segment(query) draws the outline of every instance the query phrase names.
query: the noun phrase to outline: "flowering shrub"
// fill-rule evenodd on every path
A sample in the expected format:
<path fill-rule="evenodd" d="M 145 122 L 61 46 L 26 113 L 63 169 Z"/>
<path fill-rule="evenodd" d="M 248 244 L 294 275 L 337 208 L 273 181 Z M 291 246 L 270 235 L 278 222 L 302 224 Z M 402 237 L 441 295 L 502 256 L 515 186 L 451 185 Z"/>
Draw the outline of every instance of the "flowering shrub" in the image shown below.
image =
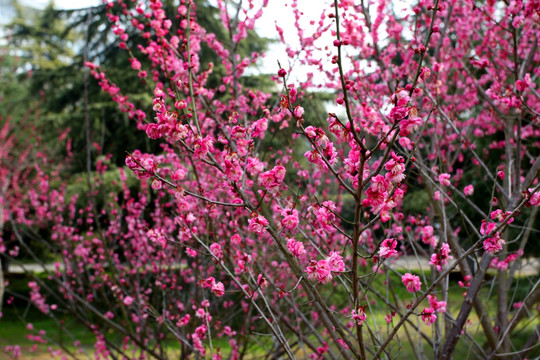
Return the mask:
<path fill-rule="evenodd" d="M 233 9 L 231 4 L 218 0 L 222 22 L 229 32 L 229 44 L 198 25 L 196 4 L 182 0 L 176 14 L 167 14 L 159 0 L 137 4 L 110 2 L 107 6 L 122 48 L 132 55 L 132 70 L 153 87 L 153 115 L 138 109 L 97 64 L 87 63 L 92 75 L 149 138 L 161 141 L 163 152 L 153 155 L 134 149 L 126 158 L 126 166 L 143 184 L 140 194 L 132 195 L 126 184 L 126 174 L 120 169 L 123 203 L 112 194 L 107 208 L 98 213 L 91 203 L 80 218 L 70 202 L 68 218 L 57 220 L 54 241 L 63 247 L 64 267 L 53 272 L 61 286 L 59 296 L 65 306 L 89 308 L 94 316 L 85 320 L 97 336 L 96 351 L 100 356 L 127 355 L 134 348 L 151 357 L 161 358 L 164 337 L 178 339 L 184 355 L 241 358 L 255 342 L 274 357 L 311 353 L 313 358 L 397 358 L 398 338 L 410 330 L 427 341 L 410 341 L 413 354 L 431 354 L 443 360 L 451 357 L 459 340 L 469 346 L 479 358 L 526 356 L 538 339 L 535 331 L 524 344 L 516 345 L 511 333 L 540 300 L 536 284 L 515 297 L 512 278 L 519 269 L 539 203 L 538 154 L 540 97 L 537 92 L 539 24 L 540 7 L 538 1 L 486 2 L 421 1 L 396 15 L 393 2 L 336 1 L 321 7 L 321 16 L 301 25 L 302 13 L 296 1 L 283 9 L 294 13 L 297 34 L 286 33 L 275 24 L 290 61 L 276 68 L 272 77 L 282 92 L 273 95 L 244 85 L 245 72 L 263 53 L 242 58 L 235 51 L 268 6 L 267 1 Z M 321 120 L 310 114 L 309 91 L 320 88 L 333 93 L 337 110 Z M 202 67 L 200 56 L 203 45 L 218 54 L 226 72 L 217 85 L 207 82 L 215 66 Z M 396 266 L 395 259 L 408 255 L 429 261 L 432 276 L 411 274 Z M 280 141 L 281 148 L 267 151 L 269 133 L 286 134 L 286 128 L 294 128 L 292 137 Z M 134 26 L 146 43 L 133 49 L 128 46 L 125 28 Z M 449 274 L 455 270 L 462 278 L 458 303 L 448 306 L 455 290 Z M 109 328 L 125 336 L 124 348 L 117 347 L 104 335 Z M 37 285 L 32 288 L 39 308 L 49 311 Z M 497 301 L 481 295 L 491 283 L 497 290 Z M 467 325 L 480 329 L 481 340 L 467 332 Z M 492 281 L 485 281 L 489 266 L 497 268 Z M 228 338 L 226 348 L 216 346 L 216 338 Z M 291 76 L 301 71 L 309 73 L 303 81 Z M 509 299 L 523 301 L 520 307 L 510 308 Z M 99 214 L 107 215 L 107 223 L 99 225 Z M 386 328 L 375 314 L 384 312 Z M 293 149 L 308 149 L 298 158 Z M 298 45 L 288 44 L 297 35 Z M 110 310 L 105 314 L 96 302 Z"/>

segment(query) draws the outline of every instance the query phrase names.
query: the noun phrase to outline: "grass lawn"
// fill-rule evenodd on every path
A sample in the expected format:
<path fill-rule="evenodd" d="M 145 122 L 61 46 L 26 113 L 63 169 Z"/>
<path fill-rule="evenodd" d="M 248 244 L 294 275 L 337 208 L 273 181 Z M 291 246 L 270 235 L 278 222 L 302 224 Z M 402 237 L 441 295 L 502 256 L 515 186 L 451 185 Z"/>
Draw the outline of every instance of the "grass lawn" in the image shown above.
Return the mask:
<path fill-rule="evenodd" d="M 20 345 L 24 352 L 22 359 L 51 359 L 48 346 L 58 349 L 61 343 L 69 352 L 76 353 L 82 349 L 92 356 L 95 335 L 71 315 L 58 313 L 55 319 L 41 313 L 35 307 L 27 305 L 26 301 L 16 298 L 9 304 L 4 304 L 3 316 L 0 320 L 0 359 L 12 359 L 3 350 L 10 345 Z M 399 332 L 387 348 L 390 359 L 415 358 L 415 353 L 419 358 L 431 359 L 433 352 L 431 346 L 421 337 L 413 326 L 405 325 Z M 364 338 L 371 344 L 384 341 L 391 328 L 383 317 L 391 311 L 385 301 L 369 293 L 367 300 L 369 308 L 367 320 L 373 332 L 371 337 L 366 328 Z M 370 285 L 384 297 L 392 300 L 396 295 L 400 308 L 403 313 L 412 296 L 404 287 L 398 275 L 390 273 L 388 279 L 383 275 L 378 275 Z M 532 317 L 516 328 L 512 337 L 517 350 L 522 346 L 538 324 L 539 316 L 535 311 Z M 455 318 L 459 312 L 464 290 L 457 285 L 457 280 L 449 283 L 448 305 L 451 315 Z M 271 348 L 272 338 L 264 335 L 254 335 L 255 343 L 246 353 L 252 359 L 265 357 L 267 347 Z M 455 359 L 480 359 L 478 353 L 464 335 L 456 347 Z M 338 310 L 342 307 L 347 295 L 336 288 L 322 285 L 319 290 Z M 470 316 L 466 331 L 481 346 L 485 346 L 485 340 L 477 317 L 473 309 Z M 517 299 L 522 299 L 532 282 L 536 281 L 537 276 L 517 278 L 513 280 L 515 290 L 512 294 Z M 28 296 L 27 284 L 29 279 L 21 275 L 9 279 L 10 283 L 9 288 L 12 292 Z M 493 289 L 482 288 L 480 295 L 490 310 L 490 316 L 495 316 L 496 297 Z M 427 335 L 432 342 L 435 338 L 434 333 L 436 326 L 427 327 L 416 314 L 408 318 Z M 220 338 L 213 341 L 214 352 L 219 347 L 224 358 L 231 352 L 227 339 Z M 168 352 L 171 358 L 178 358 L 180 351 L 180 347 L 176 339 L 166 339 Z M 40 331 L 44 331 L 43 337 L 49 340 L 49 344 L 39 344 L 28 335 L 38 335 Z M 300 358 L 306 357 L 306 347 L 295 346 L 296 355 Z M 432 276 L 429 271 L 422 274 L 417 273 L 423 283 Z M 540 355 L 540 349 L 536 348 L 530 354 L 530 359 Z M 428 304 L 426 299 L 415 313 L 420 313 Z M 393 320 L 394 326 L 400 320 L 398 315 Z M 27 323 L 33 324 L 33 331 L 27 328 Z M 81 347 L 75 347 L 75 341 L 80 341 Z M 437 297 L 442 301 L 442 295 L 438 292 Z M 334 353 L 339 353 L 339 349 L 333 348 Z M 306 310 L 312 305 L 306 303 Z M 439 330 L 444 326 L 440 322 Z M 388 289 L 393 289 L 394 296 Z M 6 301 L 11 295 L 6 294 Z M 118 337 L 119 345 L 122 340 Z M 36 349 L 31 351 L 36 344 Z"/>

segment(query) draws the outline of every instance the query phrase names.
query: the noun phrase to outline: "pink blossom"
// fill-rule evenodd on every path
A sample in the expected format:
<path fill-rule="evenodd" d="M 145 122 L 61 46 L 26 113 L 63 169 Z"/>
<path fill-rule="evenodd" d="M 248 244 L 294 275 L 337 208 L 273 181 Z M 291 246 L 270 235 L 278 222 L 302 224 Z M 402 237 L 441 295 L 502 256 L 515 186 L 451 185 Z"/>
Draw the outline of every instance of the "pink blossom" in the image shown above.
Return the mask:
<path fill-rule="evenodd" d="M 269 222 L 261 215 L 254 213 L 252 217 L 248 220 L 249 226 L 248 225 L 249 230 L 258 234 L 261 234 L 264 230 L 266 226 L 268 226 Z"/>
<path fill-rule="evenodd" d="M 505 243 L 505 241 L 497 234 L 497 236 L 488 238 L 484 241 L 483 246 L 484 250 L 492 255 L 500 251 L 503 247 Z"/>
<path fill-rule="evenodd" d="M 385 178 L 381 175 L 377 175 L 371 179 L 371 184 L 370 189 L 371 189 L 375 192 L 382 193 L 386 192 L 388 189 L 389 185 Z"/>
<path fill-rule="evenodd" d="M 317 280 L 322 283 L 325 283 L 329 281 L 333 278 L 332 275 L 332 270 L 327 260 L 318 260 L 317 265 L 315 273 Z"/>
<path fill-rule="evenodd" d="M 517 80 L 515 84 L 517 90 L 520 91 L 524 91 L 526 90 L 528 86 L 527 85 L 524 81 L 520 80 Z"/>
<path fill-rule="evenodd" d="M 318 150 L 314 149 L 314 150 L 306 152 L 304 155 L 308 161 L 314 164 L 316 164 L 319 169 L 327 169 L 327 166 Z"/>
<path fill-rule="evenodd" d="M 474 186 L 472 184 L 468 184 L 470 185 L 465 186 L 464 190 L 464 194 L 467 196 L 471 196 L 474 192 Z"/>
<path fill-rule="evenodd" d="M 442 271 L 442 267 L 446 265 L 450 259 L 454 258 L 450 255 L 450 249 L 448 244 L 447 243 L 443 243 L 438 251 L 433 254 L 432 255 L 429 264 L 432 265 L 436 266 L 437 270 Z"/>
<path fill-rule="evenodd" d="M 345 271 L 345 267 L 343 259 L 341 255 L 336 252 L 330 252 L 329 256 L 326 259 L 330 268 L 332 272 L 341 272 Z"/>
<path fill-rule="evenodd" d="M 197 256 L 197 252 L 193 249 L 189 248 L 186 248 L 186 254 L 190 257 L 195 257 Z"/>
<path fill-rule="evenodd" d="M 206 138 L 200 139 L 202 138 L 197 138 L 194 143 L 193 147 L 194 151 L 194 157 L 198 158 L 202 158 L 212 149 L 213 143 L 213 139 L 209 136 L 204 137 Z"/>
<path fill-rule="evenodd" d="M 220 245 L 216 243 L 214 243 L 210 245 L 210 250 L 214 256 L 220 260 L 223 258 L 223 253 L 222 249 Z"/>
<path fill-rule="evenodd" d="M 312 280 L 316 280 L 322 283 L 329 282 L 332 278 L 331 271 L 327 264 L 326 260 L 321 260 L 317 262 L 317 261 L 312 260 L 310 265 L 305 268 L 305 272 L 307 273 L 308 279 Z"/>
<path fill-rule="evenodd" d="M 529 199 L 529 204 L 533 206 L 540 206 L 540 192 L 536 192 L 531 195 Z M 533 190 L 534 189 L 529 189 L 529 192 L 532 192 Z"/>
<path fill-rule="evenodd" d="M 402 136 L 406 136 L 417 129 L 422 122 L 422 119 L 419 117 L 410 117 L 405 119 L 400 122 L 400 135 Z"/>
<path fill-rule="evenodd" d="M 433 227 L 429 225 L 426 226 L 422 227 L 419 228 L 419 233 L 420 231 L 422 241 L 426 244 L 428 244 L 433 247 L 437 247 L 438 241 L 437 237 L 433 235 L 434 231 Z"/>
<path fill-rule="evenodd" d="M 211 289 L 214 294 L 219 297 L 223 296 L 225 292 L 223 283 L 222 282 L 218 282 L 213 284 Z"/>
<path fill-rule="evenodd" d="M 482 223 L 480 230 L 481 235 L 491 235 L 484 241 L 483 246 L 485 251 L 491 254 L 494 254 L 503 249 L 505 242 L 500 236 L 499 232 L 493 233 L 497 226 L 495 223 L 487 222 L 484 220 Z"/>
<path fill-rule="evenodd" d="M 286 208 L 288 209 L 283 210 L 282 213 L 283 218 L 281 221 L 282 226 L 287 229 L 291 230 L 295 229 L 298 225 L 299 224 L 298 211 L 295 209 Z"/>
<path fill-rule="evenodd" d="M 132 297 L 128 296 L 125 296 L 123 300 L 123 304 L 126 306 L 131 306 L 134 301 Z"/>
<path fill-rule="evenodd" d="M 271 170 L 264 172 L 259 175 L 259 184 L 271 193 L 273 194 L 277 192 L 283 181 L 285 176 L 286 170 L 282 165 L 277 165 Z"/>
<path fill-rule="evenodd" d="M 336 205 L 331 201 L 326 201 L 322 203 L 323 206 L 316 205 L 311 208 L 314 209 L 317 220 L 324 228 L 328 230 L 333 229 L 331 225 L 335 219 L 334 211 L 336 211 Z"/>
<path fill-rule="evenodd" d="M 299 217 L 292 214 L 291 215 L 287 215 L 282 219 L 281 223 L 283 226 L 284 227 L 290 230 L 291 230 L 297 227 L 299 222 L 298 218 Z"/>
<path fill-rule="evenodd" d="M 167 243 L 167 239 L 159 229 L 149 229 L 146 234 L 148 238 L 151 242 L 159 244 L 163 248 L 165 248 Z"/>
<path fill-rule="evenodd" d="M 353 309 L 351 312 L 351 317 L 354 322 L 358 325 L 362 325 L 366 319 L 365 307 L 360 307 L 356 310 Z"/>
<path fill-rule="evenodd" d="M 290 252 L 294 256 L 298 258 L 303 256 L 306 252 L 303 243 L 294 239 L 291 238 L 287 240 L 287 247 Z"/>
<path fill-rule="evenodd" d="M 514 220 L 514 218 L 512 217 L 507 220 L 506 219 L 513 213 L 509 211 L 504 212 L 500 209 L 497 209 L 490 213 L 490 217 L 492 220 L 496 220 L 500 222 L 502 222 L 506 220 L 508 224 L 512 223 Z"/>
<path fill-rule="evenodd" d="M 437 301 L 437 299 L 436 295 L 429 295 L 427 296 L 431 307 L 437 312 L 439 313 L 443 313 L 447 311 L 446 310 L 447 305 L 445 301 Z"/>
<path fill-rule="evenodd" d="M 470 285 L 471 276 L 469 275 L 468 275 L 464 277 L 463 281 L 458 281 L 458 285 L 463 288 L 468 288 Z M 496 258 L 492 259 L 495 260 Z"/>
<path fill-rule="evenodd" d="M 450 186 L 450 174 L 446 173 L 442 173 L 444 174 L 440 174 L 438 178 L 439 182 L 444 186 Z"/>
<path fill-rule="evenodd" d="M 424 309 L 421 315 L 422 319 L 426 325 L 430 326 L 432 324 L 436 321 L 437 317 L 433 308 L 424 308 Z"/>
<path fill-rule="evenodd" d="M 160 180 L 156 178 L 152 181 L 151 186 L 154 190 L 158 190 L 162 188 L 162 184 L 161 180 Z"/>
<path fill-rule="evenodd" d="M 192 337 L 193 345 L 193 346 L 197 352 L 201 354 L 204 357 L 206 354 L 206 350 L 201 340 L 201 337 L 196 333 L 194 333 L 190 336 Z"/>
<path fill-rule="evenodd" d="M 88 67 L 91 70 L 96 70 L 94 69 L 99 68 L 99 66 L 89 61 L 85 61 L 84 64 L 84 66 Z"/>
<path fill-rule="evenodd" d="M 390 101 L 396 105 L 399 106 L 403 106 L 407 104 L 410 100 L 411 99 L 407 90 L 403 89 L 399 89 L 393 94 L 392 95 Z"/>
<path fill-rule="evenodd" d="M 403 283 L 407 289 L 407 291 L 412 293 L 416 292 L 420 290 L 421 286 L 420 278 L 417 276 L 409 273 L 404 274 L 401 279 Z"/>
<path fill-rule="evenodd" d="M 182 100 L 180 100 L 175 102 L 175 108 L 181 110 L 187 108 L 187 104 L 186 101 Z"/>
<path fill-rule="evenodd" d="M 497 258 L 493 258 L 490 264 L 491 269 L 492 268 L 496 268 L 503 271 L 508 269 L 510 263 L 515 261 L 516 260 L 517 260 L 518 255 L 516 254 L 512 254 L 502 261 L 499 261 Z"/>
<path fill-rule="evenodd" d="M 266 278 L 261 274 L 258 274 L 257 279 L 257 285 L 262 289 L 264 289 L 268 287 L 268 282 Z"/>
<path fill-rule="evenodd" d="M 133 59 L 131 63 L 131 65 L 132 69 L 137 70 L 139 70 L 141 68 L 141 64 L 138 60 L 134 59 Z"/>
<path fill-rule="evenodd" d="M 292 104 L 293 103 L 295 102 L 297 97 L 297 93 L 298 93 L 296 88 L 295 87 L 291 87 L 289 91 L 289 98 Z"/>
<path fill-rule="evenodd" d="M 425 66 L 421 68 L 421 72 L 419 76 L 421 79 L 425 81 L 426 79 L 430 77 L 431 73 L 431 70 Z M 433 28 L 434 32 L 439 32 L 437 31 L 435 31 L 435 27 Z M 438 30 L 438 26 L 437 29 Z"/>
<path fill-rule="evenodd" d="M 251 134 L 253 138 L 259 137 L 259 138 L 263 139 L 266 131 L 268 128 L 268 119 L 264 118 L 263 118 L 254 122 L 251 126 L 250 131 L 251 129 Z"/>
<path fill-rule="evenodd" d="M 488 235 L 492 233 L 496 228 L 497 226 L 496 224 L 491 222 L 487 222 L 484 220 L 483 220 L 481 225 L 480 232 L 481 235 Z"/>
<path fill-rule="evenodd" d="M 325 283 L 329 281 L 333 278 L 332 272 L 341 272 L 345 271 L 345 267 L 342 256 L 335 252 L 330 252 L 329 256 L 325 259 L 318 261 L 312 260 L 309 266 L 305 270 L 310 280 L 316 280 L 321 283 Z"/>
<path fill-rule="evenodd" d="M 395 310 L 394 312 L 393 310 L 390 314 L 386 314 L 384 317 L 385 321 L 389 324 L 391 323 L 393 318 L 396 314 Z"/>
<path fill-rule="evenodd" d="M 211 276 L 205 279 L 201 280 L 200 280 L 198 284 L 203 288 L 209 288 L 213 287 L 216 282 L 214 277 Z"/>
<path fill-rule="evenodd" d="M 206 325 L 203 324 L 196 328 L 195 331 L 197 334 L 201 339 L 205 339 L 206 338 L 206 334 L 208 330 Z"/>
<path fill-rule="evenodd" d="M 395 122 L 403 120 L 409 115 L 409 108 L 404 106 L 395 106 L 390 112 L 389 117 Z"/>
<path fill-rule="evenodd" d="M 404 161 L 402 157 L 397 155 L 393 152 L 391 154 L 392 158 L 385 164 L 385 168 L 388 172 L 385 176 L 386 180 L 393 183 L 399 183 L 405 179 L 404 170 L 405 172 L 405 167 L 403 163 Z"/>
<path fill-rule="evenodd" d="M 498 261 L 496 264 L 496 268 L 502 271 L 504 271 L 508 269 L 508 262 L 504 261 Z M 497 258 L 492 259 L 494 260 Z"/>
<path fill-rule="evenodd" d="M 379 249 L 379 257 L 384 258 L 388 258 L 397 256 L 398 252 L 395 249 L 397 245 L 397 241 L 394 239 L 387 239 L 383 240 Z"/>
<path fill-rule="evenodd" d="M 302 118 L 304 113 L 304 108 L 300 106 L 296 106 L 294 109 L 294 116 L 297 118 Z"/>

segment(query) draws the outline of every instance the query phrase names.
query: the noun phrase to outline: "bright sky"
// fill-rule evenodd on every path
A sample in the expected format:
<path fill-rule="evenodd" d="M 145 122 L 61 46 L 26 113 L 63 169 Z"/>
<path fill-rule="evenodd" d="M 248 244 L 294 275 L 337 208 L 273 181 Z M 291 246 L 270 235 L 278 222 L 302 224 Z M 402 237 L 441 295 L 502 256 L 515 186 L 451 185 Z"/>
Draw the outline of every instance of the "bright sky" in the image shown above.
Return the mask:
<path fill-rule="evenodd" d="M 290 6 L 291 1 L 283 0 L 270 0 L 268 6 L 263 13 L 263 16 L 256 22 L 256 29 L 257 33 L 265 37 L 278 39 L 278 34 L 275 27 L 276 22 L 284 31 L 284 36 L 289 44 L 299 46 L 297 31 L 294 25 L 295 20 L 293 10 Z M 298 9 L 300 9 L 303 14 L 299 21 L 300 25 L 303 29 L 312 28 L 309 24 L 310 20 L 318 21 L 323 10 L 329 8 L 329 0 L 297 0 Z M 272 69 L 278 70 L 277 60 L 279 60 L 283 67 L 287 68 L 291 59 L 288 58 L 284 45 L 280 43 L 271 46 L 271 50 L 266 53 L 263 62 L 265 68 L 269 70 Z M 294 67 L 293 78 L 304 80 L 307 75 L 305 70 L 303 73 L 300 69 Z M 329 45 L 332 40 L 328 39 Z"/>
<path fill-rule="evenodd" d="M 83 8 L 99 4 L 102 2 L 99 0 L 52 0 L 56 8 L 63 9 L 72 9 Z M 52 1 L 46 0 L 20 0 L 21 3 L 25 5 L 37 8 L 43 8 Z"/>
<path fill-rule="evenodd" d="M 277 21 L 280 27 L 284 29 L 285 33 L 290 35 L 290 40 L 297 40 L 296 31 L 294 28 L 294 16 L 290 5 L 290 1 L 284 0 L 270 0 L 266 9 L 264 10 L 263 15 L 256 23 L 256 31 L 262 36 L 277 39 L 278 35 L 275 29 L 275 22 Z M 278 70 L 277 59 L 281 62 L 284 67 L 287 67 L 288 58 L 283 44 L 274 44 L 263 60 L 262 67 L 269 72 L 274 72 L 270 69 Z M 304 12 L 305 16 L 300 21 L 301 25 L 306 25 L 312 19 L 317 20 L 322 10 L 321 5 L 328 3 L 328 0 L 316 0 L 318 6 L 313 6 L 315 0 L 298 0 L 298 8 Z M 102 0 L 53 0 L 56 8 L 65 9 L 74 9 L 87 7 L 100 4 Z M 39 8 L 43 8 L 52 0 L 20 0 L 22 4 L 33 7 Z"/>

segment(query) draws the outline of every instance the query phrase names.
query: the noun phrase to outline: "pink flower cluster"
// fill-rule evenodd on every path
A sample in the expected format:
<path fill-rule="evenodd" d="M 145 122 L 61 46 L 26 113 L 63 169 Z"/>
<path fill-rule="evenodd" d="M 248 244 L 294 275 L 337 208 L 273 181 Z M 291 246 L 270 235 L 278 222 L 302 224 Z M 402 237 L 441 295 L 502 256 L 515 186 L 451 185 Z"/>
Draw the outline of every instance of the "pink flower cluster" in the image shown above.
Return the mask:
<path fill-rule="evenodd" d="M 254 213 L 253 213 L 251 218 L 248 221 L 249 227 L 248 225 L 249 230 L 258 234 L 260 234 L 264 231 L 265 227 L 269 224 L 268 220 L 261 215 Z"/>
<path fill-rule="evenodd" d="M 269 192 L 272 194 L 276 193 L 283 182 L 286 172 L 285 168 L 281 165 L 277 165 L 271 170 L 264 172 L 259 175 L 259 184 Z"/>
<path fill-rule="evenodd" d="M 314 211 L 317 220 L 320 225 L 326 230 L 333 230 L 332 225 L 335 219 L 335 213 L 337 210 L 337 208 L 333 201 L 324 201 L 321 205 L 315 204 L 308 209 Z"/>
<path fill-rule="evenodd" d="M 528 204 L 532 206 L 540 206 L 540 191 L 534 193 L 531 195 L 530 195 Z M 530 193 L 534 190 L 532 189 L 528 189 L 529 193 Z"/>
<path fill-rule="evenodd" d="M 328 257 L 319 261 L 311 260 L 311 264 L 305 268 L 306 274 L 307 272 L 309 280 L 315 280 L 321 283 L 326 283 L 333 279 L 333 273 L 339 273 L 345 271 L 345 265 L 342 256 L 335 252 L 330 252 Z"/>
<path fill-rule="evenodd" d="M 387 222 L 391 217 L 390 212 L 397 204 L 403 198 L 404 192 L 401 188 L 396 188 L 392 198 L 388 198 L 390 193 L 392 190 L 392 182 L 389 182 L 383 175 L 379 174 L 371 178 L 371 185 L 366 191 L 367 197 L 362 202 L 363 207 L 372 207 L 372 212 L 376 214 L 380 213 L 382 223 L 383 222 Z M 391 175 L 390 179 L 394 180 L 402 176 L 398 174 L 397 176 Z M 395 165 L 391 167 L 394 169 Z"/>
<path fill-rule="evenodd" d="M 287 248 L 296 258 L 300 258 L 306 254 L 306 251 L 303 243 L 292 238 L 287 239 Z"/>
<path fill-rule="evenodd" d="M 442 271 L 442 267 L 446 265 L 450 259 L 454 258 L 450 255 L 450 248 L 448 244 L 443 242 L 439 250 L 432 254 L 429 264 L 434 265 L 437 269 L 438 271 Z"/>
<path fill-rule="evenodd" d="M 521 250 L 516 253 L 511 254 L 507 256 L 504 260 L 500 260 L 496 257 L 493 258 L 490 264 L 490 267 L 493 268 L 503 271 L 508 269 L 511 263 L 515 262 L 519 257 L 523 255 L 523 251 Z"/>
<path fill-rule="evenodd" d="M 329 165 L 334 165 L 338 157 L 338 153 L 333 143 L 329 139 L 325 132 L 322 128 L 311 126 L 307 126 L 306 128 L 302 129 L 304 134 L 310 142 L 313 150 L 305 153 L 304 156 L 308 161 L 316 165 L 319 170 L 327 170 Z"/>
<path fill-rule="evenodd" d="M 401 278 L 402 282 L 406 288 L 408 292 L 414 293 L 420 290 L 421 288 L 421 284 L 420 279 L 418 276 L 410 274 L 411 273 L 405 273 Z"/>
<path fill-rule="evenodd" d="M 46 298 L 42 295 L 40 291 L 40 287 L 37 282 L 33 281 L 32 281 L 28 283 L 28 287 L 30 288 L 30 300 L 41 312 L 45 314 L 49 313 L 49 312 L 51 308 L 46 302 Z"/>
<path fill-rule="evenodd" d="M 224 285 L 222 282 L 215 282 L 217 281 L 213 277 L 209 277 L 205 279 L 200 281 L 199 284 L 202 288 L 210 288 L 213 293 L 218 297 L 220 297 L 224 295 L 225 294 Z"/>
<path fill-rule="evenodd" d="M 494 254 L 498 252 L 504 247 L 505 241 L 500 237 L 500 233 L 498 232 L 493 233 L 497 227 L 496 223 L 487 222 L 483 219 L 480 231 L 481 235 L 491 235 L 485 239 L 483 245 L 484 250 L 490 254 Z"/>
<path fill-rule="evenodd" d="M 146 234 L 149 240 L 153 243 L 155 243 L 159 245 L 163 248 L 165 248 L 167 243 L 167 240 L 162 231 L 158 229 L 149 229 Z"/>
<path fill-rule="evenodd" d="M 417 228 L 417 232 L 420 234 L 422 242 L 431 246 L 432 247 L 436 247 L 438 243 L 438 239 L 437 238 L 434 234 L 434 229 L 431 225 L 427 225 L 422 227 Z"/>
<path fill-rule="evenodd" d="M 439 175 L 438 180 L 441 184 L 441 185 L 445 186 L 449 186 L 451 185 L 450 178 L 451 177 L 450 174 L 446 173 L 444 173 Z"/>
<path fill-rule="evenodd" d="M 289 230 L 293 230 L 294 229 L 298 226 L 299 222 L 299 215 L 297 210 L 296 209 L 286 208 L 280 214 L 284 217 L 281 221 L 281 225 L 285 228 Z"/>
<path fill-rule="evenodd" d="M 353 309 L 351 312 L 351 317 L 354 322 L 358 325 L 362 325 L 366 319 L 367 315 L 366 317 L 365 307 L 361 306 L 357 308 L 359 309 Z"/>
<path fill-rule="evenodd" d="M 394 184 L 399 184 L 406 178 L 404 173 L 405 169 L 404 161 L 403 157 L 396 155 L 392 150 L 391 155 L 392 158 L 385 164 L 385 168 L 387 172 L 385 175 L 386 180 Z"/>
<path fill-rule="evenodd" d="M 474 186 L 472 184 L 468 184 L 470 185 L 465 186 L 463 191 L 466 196 L 471 196 L 474 192 Z"/>
<path fill-rule="evenodd" d="M 428 295 L 428 299 L 431 307 L 425 307 L 421 315 L 422 319 L 425 323 L 425 324 L 429 326 L 435 322 L 437 318 L 436 312 L 438 313 L 442 313 L 446 312 L 446 307 L 447 305 L 445 301 L 437 301 L 436 295 Z"/>
<path fill-rule="evenodd" d="M 395 250 L 397 245 L 397 240 L 393 239 L 386 239 L 384 240 L 383 240 L 379 249 L 379 257 L 384 258 L 384 259 L 397 256 L 398 252 L 399 251 Z"/>
<path fill-rule="evenodd" d="M 223 251 L 221 247 L 222 246 L 217 243 L 214 243 L 210 245 L 210 250 L 215 257 L 220 260 L 223 259 Z"/>

